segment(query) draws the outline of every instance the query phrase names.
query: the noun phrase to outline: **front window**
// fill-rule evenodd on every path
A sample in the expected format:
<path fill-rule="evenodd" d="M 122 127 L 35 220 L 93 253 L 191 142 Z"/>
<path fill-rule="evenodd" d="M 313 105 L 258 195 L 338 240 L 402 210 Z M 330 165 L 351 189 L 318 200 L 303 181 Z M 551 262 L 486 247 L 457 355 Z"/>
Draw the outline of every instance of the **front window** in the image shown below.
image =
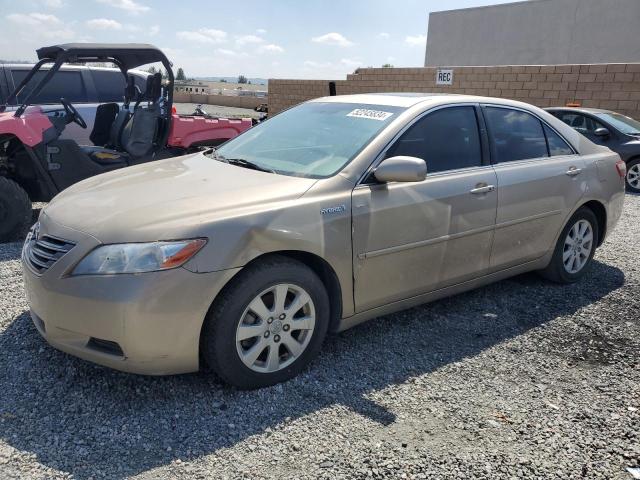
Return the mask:
<path fill-rule="evenodd" d="M 388 151 L 386 157 L 399 156 L 409 156 L 426 160 L 428 173 L 433 173 L 481 166 L 482 162 L 481 146 L 475 109 L 471 106 L 457 106 L 437 110 L 420 119 L 409 128 Z"/>
<path fill-rule="evenodd" d="M 595 115 L 600 118 L 606 121 L 614 127 L 623 133 L 629 135 L 640 135 L 640 122 L 632 118 L 623 115 L 618 113 L 596 113 Z"/>
<path fill-rule="evenodd" d="M 326 102 L 311 102 L 290 109 L 254 127 L 242 135 L 226 143 L 216 152 L 230 160 L 243 160 L 251 162 L 262 168 L 286 175 L 315 178 L 324 178 L 334 175 L 342 169 L 380 132 L 405 109 L 393 106 Z"/>

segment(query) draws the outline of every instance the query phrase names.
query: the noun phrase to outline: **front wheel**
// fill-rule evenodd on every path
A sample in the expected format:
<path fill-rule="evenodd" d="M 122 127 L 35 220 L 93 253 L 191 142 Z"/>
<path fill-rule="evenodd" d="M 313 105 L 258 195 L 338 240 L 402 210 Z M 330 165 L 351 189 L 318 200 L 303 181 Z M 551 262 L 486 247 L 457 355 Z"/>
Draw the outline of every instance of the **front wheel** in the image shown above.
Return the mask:
<path fill-rule="evenodd" d="M 598 224 L 594 213 L 589 208 L 581 207 L 569 220 L 563 230 L 557 242 L 552 259 L 547 267 L 540 273 L 545 277 L 558 283 L 574 283 L 583 277 L 587 272 L 592 262 L 599 236 Z"/>
<path fill-rule="evenodd" d="M 28 195 L 22 187 L 14 181 L 4 177 L 0 177 L 0 242 L 5 242 L 15 240 L 26 232 L 32 218 L 32 205 Z"/>
<path fill-rule="evenodd" d="M 640 193 L 640 158 L 638 158 L 628 162 L 627 166 L 626 181 L 626 187 L 628 191 L 635 193 Z"/>
<path fill-rule="evenodd" d="M 323 284 L 316 274 L 303 264 L 285 257 L 275 257 L 248 267 L 237 275 L 218 297 L 207 317 L 203 330 L 201 345 L 204 361 L 227 383 L 245 389 L 257 388 L 272 385 L 293 378 L 309 364 L 318 353 L 326 334 L 329 322 L 329 299 Z"/>

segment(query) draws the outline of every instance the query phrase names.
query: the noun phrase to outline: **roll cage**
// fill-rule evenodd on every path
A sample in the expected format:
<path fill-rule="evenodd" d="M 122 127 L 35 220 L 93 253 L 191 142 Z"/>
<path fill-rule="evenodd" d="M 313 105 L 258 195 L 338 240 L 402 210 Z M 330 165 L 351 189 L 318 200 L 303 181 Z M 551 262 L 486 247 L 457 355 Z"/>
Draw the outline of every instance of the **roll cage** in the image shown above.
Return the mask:
<path fill-rule="evenodd" d="M 0 113 L 4 112 L 10 102 L 16 100 L 25 87 L 39 70 L 46 64 L 51 63 L 53 64 L 44 76 L 29 93 L 14 113 L 14 117 L 20 117 L 30 104 L 30 100 L 37 95 L 59 69 L 66 63 L 111 62 L 119 68 L 125 78 L 126 83 L 128 71 L 137 67 L 151 63 L 161 62 L 168 75 L 166 115 L 169 118 L 173 102 L 173 95 L 174 77 L 171 63 L 160 49 L 150 44 L 109 44 L 87 43 L 69 43 L 40 48 L 36 51 L 39 60 L 27 75 L 7 98 L 4 104 L 0 106 Z"/>

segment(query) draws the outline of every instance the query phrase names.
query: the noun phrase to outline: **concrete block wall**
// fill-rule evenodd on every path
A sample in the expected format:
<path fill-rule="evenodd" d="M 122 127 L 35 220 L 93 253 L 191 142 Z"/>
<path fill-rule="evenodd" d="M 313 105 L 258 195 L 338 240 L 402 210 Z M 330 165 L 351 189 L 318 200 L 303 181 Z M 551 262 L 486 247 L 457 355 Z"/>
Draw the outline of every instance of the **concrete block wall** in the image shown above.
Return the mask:
<path fill-rule="evenodd" d="M 189 103 L 204 104 L 243 108 L 252 109 L 261 104 L 267 103 L 268 99 L 266 97 L 244 96 L 218 95 L 193 94 L 185 92 L 174 92 L 173 103 Z"/>
<path fill-rule="evenodd" d="M 640 63 L 625 64 L 553 65 L 468 67 L 382 68 L 359 69 L 358 73 L 347 75 L 347 79 L 335 81 L 337 95 L 360 93 L 385 92 L 444 92 L 510 98 L 543 107 L 554 106 L 563 106 L 569 103 L 578 103 L 584 107 L 609 109 L 640 119 Z M 329 80 L 284 80 L 270 79 L 269 84 L 269 113 L 274 114 L 308 99 L 329 95 Z M 437 68 L 453 69 L 454 73 L 452 86 L 435 86 Z"/>

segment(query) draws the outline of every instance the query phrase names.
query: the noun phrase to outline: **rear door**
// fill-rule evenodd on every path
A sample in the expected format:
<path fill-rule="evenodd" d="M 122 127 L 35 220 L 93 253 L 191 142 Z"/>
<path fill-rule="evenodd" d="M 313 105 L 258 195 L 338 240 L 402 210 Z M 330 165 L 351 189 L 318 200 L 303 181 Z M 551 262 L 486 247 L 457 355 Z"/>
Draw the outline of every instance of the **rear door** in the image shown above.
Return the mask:
<path fill-rule="evenodd" d="M 489 135 L 492 160 L 497 177 L 498 189 L 498 204 L 495 235 L 490 264 L 493 272 L 539 258 L 554 246 L 555 240 L 567 217 L 585 193 L 587 184 L 585 176 L 583 160 L 556 131 L 537 117 L 526 111 L 508 107 L 485 105 L 483 111 Z"/>
<path fill-rule="evenodd" d="M 424 159 L 427 164 L 427 177 L 423 182 L 378 184 L 372 179 L 356 187 L 353 193 L 354 296 L 357 311 L 362 311 L 464 281 L 484 274 L 488 268 L 497 205 L 496 176 L 491 166 L 483 160 L 482 137 L 478 124 L 478 113 L 474 104 L 436 109 L 417 120 L 390 146 L 384 157 L 407 155 Z"/>

